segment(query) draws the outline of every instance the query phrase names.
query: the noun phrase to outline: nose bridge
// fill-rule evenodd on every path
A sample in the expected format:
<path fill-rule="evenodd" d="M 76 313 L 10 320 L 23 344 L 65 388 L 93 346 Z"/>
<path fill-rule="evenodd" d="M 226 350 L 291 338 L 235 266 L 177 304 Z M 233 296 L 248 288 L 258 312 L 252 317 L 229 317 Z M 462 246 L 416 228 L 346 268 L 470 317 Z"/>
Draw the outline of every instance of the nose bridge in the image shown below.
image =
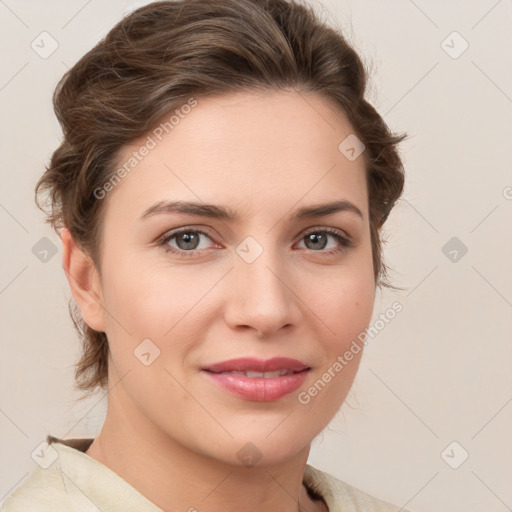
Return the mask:
<path fill-rule="evenodd" d="M 276 243 L 272 234 L 263 235 L 247 236 L 235 249 L 236 255 L 233 272 L 231 272 L 232 288 L 232 301 L 228 308 L 230 312 L 229 317 L 233 324 L 252 326 L 261 333 L 269 333 L 296 320 L 297 307 L 293 294 L 288 287 L 285 256 Z"/>

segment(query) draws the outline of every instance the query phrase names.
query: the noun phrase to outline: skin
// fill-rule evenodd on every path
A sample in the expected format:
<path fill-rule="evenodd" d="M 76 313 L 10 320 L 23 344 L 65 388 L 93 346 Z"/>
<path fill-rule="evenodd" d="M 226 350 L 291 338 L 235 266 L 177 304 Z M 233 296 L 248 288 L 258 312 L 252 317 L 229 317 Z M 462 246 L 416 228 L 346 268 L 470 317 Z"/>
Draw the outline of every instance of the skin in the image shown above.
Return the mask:
<path fill-rule="evenodd" d="M 102 200 L 107 201 L 102 231 L 101 273 L 74 242 L 67 229 L 62 232 L 63 264 L 73 294 L 89 327 L 107 333 L 110 347 L 108 413 L 102 429 L 86 453 L 116 472 L 155 504 L 165 510 L 179 510 L 255 512 L 273 510 L 286 512 L 327 510 L 325 503 L 311 500 L 301 483 L 312 440 L 326 427 L 344 401 L 356 374 L 362 351 L 306 405 L 299 402 L 297 392 L 308 389 L 348 349 L 353 339 L 370 324 L 375 295 L 364 159 L 348 160 L 337 147 L 353 131 L 346 117 L 320 96 L 292 91 L 270 92 L 199 98 L 197 106 Z M 304 385 L 297 391 L 273 402 L 250 401 L 231 395 L 210 382 L 200 370 L 205 365 L 243 356 L 265 359 L 282 356 L 300 359 L 312 368 Z M 139 221 L 142 212 L 160 200 L 188 200 L 223 205 L 241 214 L 237 222 L 168 212 Z M 167 252 L 154 241 L 174 229 L 185 226 L 205 230 L 193 256 L 183 257 Z M 290 217 L 299 208 L 344 199 L 360 208 L 363 218 L 347 210 L 316 218 L 295 220 Z M 305 230 L 321 234 L 329 227 L 351 237 L 355 246 L 344 249 L 330 234 L 325 245 L 306 245 Z M 249 235 L 261 245 L 263 253 L 249 265 L 234 250 Z M 161 354 L 147 367 L 132 352 L 148 337 Z M 252 467 L 245 466 L 236 454 L 249 441 L 261 452 L 261 459 Z M 166 244 L 178 251 L 193 247 L 177 237 Z M 137 143 L 122 150 L 120 165 L 141 145 Z M 338 247 L 343 250 L 330 256 L 326 252 Z"/>

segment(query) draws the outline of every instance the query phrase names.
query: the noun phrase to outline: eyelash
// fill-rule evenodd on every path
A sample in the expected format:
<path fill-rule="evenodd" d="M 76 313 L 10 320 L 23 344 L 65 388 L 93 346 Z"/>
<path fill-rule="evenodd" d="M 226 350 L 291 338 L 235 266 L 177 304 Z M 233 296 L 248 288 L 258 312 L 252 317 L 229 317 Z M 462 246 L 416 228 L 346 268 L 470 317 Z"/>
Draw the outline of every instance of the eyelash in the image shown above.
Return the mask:
<path fill-rule="evenodd" d="M 169 241 L 183 233 L 197 233 L 202 234 L 211 239 L 210 235 L 204 231 L 199 229 L 193 229 L 184 227 L 186 228 L 181 228 L 165 235 L 157 242 L 158 246 L 162 246 L 166 253 L 172 253 L 184 258 L 194 256 L 198 253 L 202 252 L 203 250 L 186 251 L 173 248 L 168 245 Z M 306 236 L 315 233 L 327 233 L 334 237 L 341 245 L 337 248 L 326 251 L 317 251 L 309 250 L 312 252 L 322 254 L 328 256 L 340 253 L 350 248 L 354 247 L 354 242 L 348 237 L 341 235 L 338 231 L 333 228 L 315 228 L 303 234 L 300 240 L 302 241 Z"/>

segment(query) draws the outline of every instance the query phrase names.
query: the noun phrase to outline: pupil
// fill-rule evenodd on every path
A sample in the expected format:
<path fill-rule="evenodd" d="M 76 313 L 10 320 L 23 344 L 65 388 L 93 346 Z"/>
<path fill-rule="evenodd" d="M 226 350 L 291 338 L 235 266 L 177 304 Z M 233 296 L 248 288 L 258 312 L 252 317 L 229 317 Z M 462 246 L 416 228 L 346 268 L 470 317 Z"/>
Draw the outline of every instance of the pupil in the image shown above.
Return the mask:
<path fill-rule="evenodd" d="M 313 242 L 313 248 L 317 248 L 320 246 L 316 243 L 319 242 L 323 237 L 324 244 L 320 243 L 321 248 L 323 249 L 325 247 L 326 237 L 323 235 L 311 234 L 307 236 L 307 240 L 306 245 L 308 245 L 308 242 Z"/>
<path fill-rule="evenodd" d="M 179 247 L 182 249 L 194 249 L 198 246 L 197 245 L 198 238 L 196 234 L 185 233 L 178 237 L 178 240 L 182 239 L 185 243 L 185 247 Z M 182 245 L 184 244 L 180 244 L 178 245 Z"/>

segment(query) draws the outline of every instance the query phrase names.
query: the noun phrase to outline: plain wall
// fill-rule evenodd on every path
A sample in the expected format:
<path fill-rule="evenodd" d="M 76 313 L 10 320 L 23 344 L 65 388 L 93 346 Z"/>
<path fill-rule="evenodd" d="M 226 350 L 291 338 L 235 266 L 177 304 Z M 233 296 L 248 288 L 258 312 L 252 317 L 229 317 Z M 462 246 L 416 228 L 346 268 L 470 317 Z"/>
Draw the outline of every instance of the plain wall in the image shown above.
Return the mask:
<path fill-rule="evenodd" d="M 404 309 L 368 343 L 357 378 L 347 400 L 331 424 L 314 442 L 309 463 L 374 495 L 411 510 L 445 512 L 500 512 L 512 507 L 511 467 L 512 379 L 511 366 L 512 248 L 510 233 L 512 206 L 511 146 L 512 136 L 512 67 L 510 63 L 512 4 L 508 1 L 430 1 L 326 0 L 314 3 L 354 44 L 374 73 L 367 95 L 394 131 L 410 134 L 401 147 L 406 169 L 406 190 L 386 224 L 385 262 L 392 268 L 391 281 L 406 290 L 379 292 L 373 320 L 398 300 Z M 105 415 L 106 400 L 101 394 L 77 405 L 72 370 L 80 349 L 66 309 L 70 294 L 61 264 L 60 240 L 46 224 L 33 202 L 33 188 L 62 136 L 52 110 L 51 95 L 60 77 L 130 9 L 147 2 L 111 1 L 38 1 L 11 0 L 0 3 L 0 43 L 1 172 L 0 215 L 3 242 L 0 286 L 2 358 L 1 367 L 0 429 L 1 433 L 0 502 L 21 483 L 35 466 L 30 453 L 50 434 L 60 437 L 95 437 Z M 46 59 L 35 53 L 30 44 L 45 30 L 59 43 L 55 52 Z M 58 249 L 45 263 L 36 256 L 46 236 Z M 470 457 L 455 470 L 445 460 L 454 465 L 465 449 Z"/>

